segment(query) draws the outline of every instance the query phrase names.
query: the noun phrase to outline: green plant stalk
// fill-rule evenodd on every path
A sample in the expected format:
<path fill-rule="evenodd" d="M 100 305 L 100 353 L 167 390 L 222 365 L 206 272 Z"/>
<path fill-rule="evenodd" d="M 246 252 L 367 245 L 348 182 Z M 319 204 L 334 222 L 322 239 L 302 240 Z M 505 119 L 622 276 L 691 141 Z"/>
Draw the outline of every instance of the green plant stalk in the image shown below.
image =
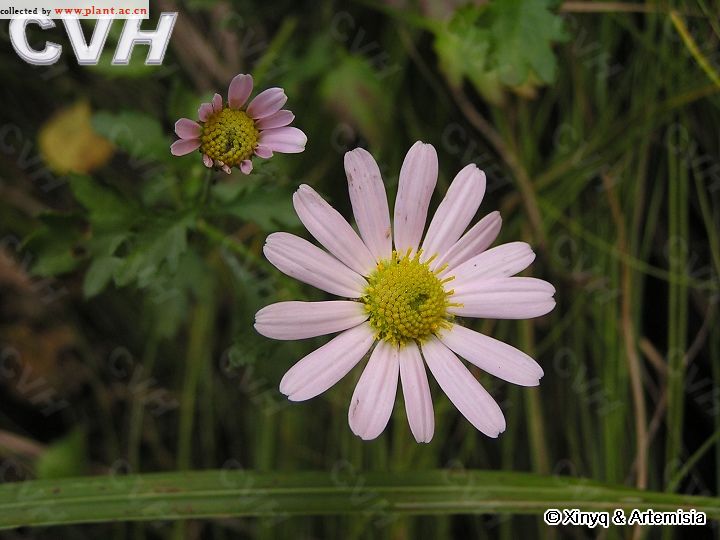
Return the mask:
<path fill-rule="evenodd" d="M 550 472 L 550 461 L 547 441 L 545 437 L 544 421 L 543 414 L 542 405 L 538 388 L 527 388 L 523 394 L 525 401 L 525 411 L 528 418 L 528 437 L 530 444 L 533 469 L 539 473 L 546 474 Z M 522 321 L 521 326 L 521 339 L 523 346 L 523 350 L 532 355 L 534 347 L 534 342 L 533 330 L 531 321 Z"/>
<path fill-rule="evenodd" d="M 139 394 L 134 397 L 131 409 L 128 442 L 128 461 L 132 471 L 137 473 L 141 472 L 140 453 L 144 423 L 145 403 L 144 395 Z M 144 376 L 151 377 L 156 361 L 159 343 L 158 338 L 153 335 L 148 341 L 143 359 Z M 145 532 L 142 525 L 136 524 L 133 530 L 133 538 L 136 540 L 145 540 Z M 122 537 L 118 534 L 118 538 Z"/>
<path fill-rule="evenodd" d="M 134 398 L 131 409 L 128 442 L 128 459 L 132 471 L 136 472 L 140 472 L 140 448 L 142 440 L 142 435 L 144 419 L 145 403 L 145 397 L 142 393 L 138 393 Z M 148 341 L 143 360 L 144 377 L 151 377 L 157 356 L 157 352 L 159 343 L 157 338 L 153 336 Z"/>
<path fill-rule="evenodd" d="M 274 268 L 263 258 L 254 253 L 245 245 L 229 236 L 222 230 L 203 219 L 198 219 L 196 226 L 198 231 L 204 234 L 207 238 L 220 246 L 236 253 L 246 262 L 250 264 L 254 264 L 262 268 L 267 269 Z"/>
<path fill-rule="evenodd" d="M 682 467 L 669 482 L 668 491 L 675 491 L 682 481 L 698 462 L 707 452 L 714 445 L 720 440 L 720 430 L 718 430 L 699 447 L 684 463 Z"/>
<path fill-rule="evenodd" d="M 255 80 L 255 84 L 260 84 L 264 82 L 264 79 L 281 52 L 285 47 L 297 26 L 299 20 L 295 17 L 286 17 L 280 28 L 276 33 L 272 41 L 269 45 L 265 53 L 256 64 L 253 71 Z"/>
<path fill-rule="evenodd" d="M 214 311 L 214 305 L 209 299 L 196 305 L 194 309 L 189 328 L 188 351 L 181 400 L 177 457 L 177 469 L 184 470 L 190 468 L 192 461 L 193 432 L 194 420 L 196 412 L 196 400 L 200 379 L 205 367 L 210 360 L 211 352 L 209 346 L 212 342 L 212 331 Z M 178 522 L 174 531 L 174 537 L 179 540 L 185 536 L 183 524 Z"/>
<path fill-rule="evenodd" d="M 576 220 L 564 216 L 559 209 L 541 198 L 540 205 L 544 213 L 562 225 L 575 236 L 585 241 L 590 245 L 610 254 L 610 255 L 623 262 L 636 271 L 668 282 L 672 284 L 685 284 L 696 289 L 717 292 L 718 284 L 711 280 L 705 281 L 699 280 L 685 274 L 660 269 L 634 257 L 620 253 L 614 245 L 603 240 L 602 236 L 593 233 Z"/>
<path fill-rule="evenodd" d="M 713 68 L 711 63 L 702 53 L 680 15 L 675 10 L 671 10 L 670 15 L 673 24 L 680 35 L 686 47 L 701 68 L 712 82 L 720 88 L 720 75 Z"/>
<path fill-rule="evenodd" d="M 667 415 L 668 433 L 666 443 L 665 466 L 665 481 L 667 488 L 681 461 L 684 404 L 685 364 L 687 333 L 687 286 L 674 280 L 670 282 L 668 306 L 668 361 L 667 394 L 668 398 Z M 687 199 L 688 179 L 685 163 L 679 160 L 672 146 L 668 151 L 669 186 L 668 190 L 669 226 L 669 268 L 671 275 L 681 276 L 686 274 L 688 237 L 687 232 Z"/>
<path fill-rule="evenodd" d="M 548 508 L 577 508 L 585 510 L 646 509 L 669 511 L 694 508 L 712 519 L 720 519 L 720 499 L 638 490 L 621 486 L 607 485 L 582 478 L 488 471 L 471 471 L 373 472 L 362 475 L 363 482 L 343 479 L 341 474 L 324 472 L 264 473 L 235 470 L 210 470 L 107 477 L 92 477 L 10 483 L 0 486 L 0 529 L 28 526 L 62 525 L 116 521 L 143 521 L 254 516 L 360 514 L 368 515 L 406 514 L 541 514 Z"/>
<path fill-rule="evenodd" d="M 190 325 L 186 371 L 183 385 L 181 401 L 177 465 L 180 470 L 190 468 L 196 397 L 199 378 L 206 363 L 210 361 L 210 351 L 207 345 L 211 343 L 213 311 L 214 307 L 210 301 L 204 301 L 196 305 Z"/>
<path fill-rule="evenodd" d="M 720 386 L 720 362 L 717 361 L 720 359 L 720 338 L 716 332 L 710 339 L 710 346 L 709 346 L 712 369 L 712 376 L 715 387 Z M 720 467 L 716 467 L 715 479 L 716 493 L 720 486 Z M 715 462 L 720 464 L 720 443 L 715 444 Z M 715 430 L 720 432 L 720 415 L 715 414 Z"/>

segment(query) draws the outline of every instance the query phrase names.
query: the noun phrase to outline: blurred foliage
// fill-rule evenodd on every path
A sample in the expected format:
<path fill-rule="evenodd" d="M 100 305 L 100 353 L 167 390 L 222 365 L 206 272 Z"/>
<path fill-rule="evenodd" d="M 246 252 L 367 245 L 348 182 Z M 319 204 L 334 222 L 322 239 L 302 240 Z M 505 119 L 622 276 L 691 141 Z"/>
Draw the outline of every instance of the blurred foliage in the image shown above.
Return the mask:
<path fill-rule="evenodd" d="M 122 25 L 115 24 L 100 66 L 78 66 L 61 28 L 29 31 L 31 40 L 60 42 L 65 50 L 58 65 L 34 68 L 20 61 L 5 34 L 0 37 L 0 196 L 0 350 L 3 362 L 0 430 L 22 435 L 41 451 L 1 447 L 6 479 L 223 467 L 286 471 L 322 468 L 362 491 L 364 471 L 499 469 L 587 477 L 604 482 L 707 495 L 718 494 L 720 353 L 717 306 L 720 295 L 720 182 L 719 91 L 706 69 L 717 71 L 719 32 L 716 9 L 708 2 L 692 0 L 675 6 L 698 50 L 676 34 L 666 6 L 652 3 L 604 6 L 532 0 L 477 2 L 272 2 L 195 0 L 177 3 L 180 16 L 163 67 L 145 66 L 139 45 L 129 67 L 113 67 L 108 60 Z M 481 214 L 500 209 L 504 222 L 499 242 L 527 239 L 539 254 L 530 272 L 556 285 L 558 306 L 551 315 L 532 321 L 479 321 L 474 327 L 522 349 L 539 361 L 546 374 L 539 389 L 519 388 L 474 372 L 506 411 L 508 430 L 496 441 L 474 431 L 432 382 L 437 430 L 430 445 L 416 445 L 409 431 L 400 395 L 390 426 L 378 440 L 363 444 L 347 428 L 347 406 L 358 369 L 317 400 L 290 405 L 276 388 L 285 370 L 326 339 L 278 342 L 259 337 L 252 327 L 254 312 L 273 301 L 326 299 L 325 295 L 280 274 L 261 256 L 265 236 L 278 229 L 303 234 L 290 198 L 300 182 L 312 185 L 344 214 L 351 216 L 342 159 L 345 151 L 363 145 L 378 159 L 391 201 L 404 154 L 416 139 L 435 144 L 441 161 L 436 205 L 457 171 L 471 161 L 485 170 L 489 183 Z M 257 88 L 284 87 L 297 126 L 309 135 L 305 153 L 257 160 L 251 176 L 206 170 L 197 153 L 175 159 L 169 151 L 176 119 L 195 116 L 199 105 L 216 91 L 224 95 L 232 75 L 252 72 Z M 33 537 L 202 538 L 340 537 L 345 538 L 544 537 L 547 532 L 536 517 L 358 517 L 233 520 L 138 526 L 106 525 L 32 531 Z M 372 493 L 358 505 L 382 503 L 382 496 Z M 626 531 L 610 529 L 607 538 L 623 538 Z"/>
<path fill-rule="evenodd" d="M 86 434 L 82 428 L 78 428 L 59 440 L 54 442 L 42 455 L 37 463 L 36 468 L 38 479 L 66 478 L 80 476 L 86 473 L 87 458 L 86 441 Z"/>

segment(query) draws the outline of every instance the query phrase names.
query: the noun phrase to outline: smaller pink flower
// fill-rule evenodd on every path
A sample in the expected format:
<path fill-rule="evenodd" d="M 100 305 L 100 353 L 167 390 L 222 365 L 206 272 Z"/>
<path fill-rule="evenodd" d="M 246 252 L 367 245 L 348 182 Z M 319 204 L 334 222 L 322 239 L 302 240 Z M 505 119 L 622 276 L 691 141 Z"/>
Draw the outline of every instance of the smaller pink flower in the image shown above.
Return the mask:
<path fill-rule="evenodd" d="M 179 119 L 175 125 L 175 132 L 180 138 L 171 145 L 171 153 L 176 156 L 182 156 L 199 149 L 204 163 L 208 167 L 217 167 L 229 174 L 235 165 L 245 174 L 249 174 L 253 167 L 251 157 L 255 155 L 266 160 L 275 153 L 299 153 L 304 151 L 307 137 L 301 130 L 289 126 L 295 118 L 291 111 L 281 109 L 288 99 L 282 88 L 270 88 L 261 92 L 244 108 L 253 88 L 252 75 L 239 74 L 231 81 L 228 92 L 228 102 L 225 106 L 221 96 L 216 93 L 211 103 L 202 103 L 198 110 L 198 122 L 185 118 Z"/>

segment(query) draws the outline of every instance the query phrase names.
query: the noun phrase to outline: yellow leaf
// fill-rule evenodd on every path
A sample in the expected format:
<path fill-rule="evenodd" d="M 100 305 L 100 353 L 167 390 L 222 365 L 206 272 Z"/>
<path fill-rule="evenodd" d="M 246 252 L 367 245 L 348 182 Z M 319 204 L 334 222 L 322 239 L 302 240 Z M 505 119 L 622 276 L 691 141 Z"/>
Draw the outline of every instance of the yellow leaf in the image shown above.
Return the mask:
<path fill-rule="evenodd" d="M 88 173 L 104 165 L 111 157 L 113 153 L 113 147 L 109 141 L 95 132 L 91 122 L 91 110 L 87 103 L 82 101 L 60 111 L 47 121 L 41 129 L 39 135 L 39 141 L 40 151 L 47 165 L 57 174 L 76 173 Z"/>

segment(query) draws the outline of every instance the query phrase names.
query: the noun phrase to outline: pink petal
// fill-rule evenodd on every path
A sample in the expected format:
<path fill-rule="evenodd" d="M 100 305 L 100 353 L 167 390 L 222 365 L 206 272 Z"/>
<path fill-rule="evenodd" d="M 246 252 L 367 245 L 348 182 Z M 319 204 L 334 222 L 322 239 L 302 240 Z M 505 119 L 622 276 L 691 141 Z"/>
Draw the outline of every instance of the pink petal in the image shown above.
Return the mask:
<path fill-rule="evenodd" d="M 190 153 L 198 149 L 201 143 L 199 139 L 181 139 L 174 142 L 171 146 L 171 153 L 176 156 L 182 156 Z"/>
<path fill-rule="evenodd" d="M 430 224 L 425 238 L 422 245 L 424 261 L 434 255 L 438 255 L 446 251 L 455 244 L 465 231 L 475 215 L 479 207 L 485 192 L 486 184 L 485 174 L 472 164 L 462 169 L 456 176 L 439 206 Z"/>
<path fill-rule="evenodd" d="M 496 402 L 455 355 L 434 336 L 422 344 L 423 355 L 430 370 L 441 388 L 456 407 L 470 423 L 487 436 L 495 438 L 505 430 L 506 424 L 503 414 Z"/>
<path fill-rule="evenodd" d="M 259 139 L 260 144 L 269 148 L 274 152 L 287 153 L 299 153 L 304 151 L 307 140 L 307 136 L 300 130 L 294 127 L 283 127 L 261 131 Z"/>
<path fill-rule="evenodd" d="M 255 148 L 254 152 L 257 156 L 264 159 L 268 159 L 272 157 L 273 156 L 273 152 L 269 147 L 261 145 L 259 145 Z"/>
<path fill-rule="evenodd" d="M 513 243 L 502 244 L 479 254 L 453 269 L 454 270 L 446 275 L 454 275 L 455 279 L 448 285 L 452 288 L 460 288 L 466 284 L 482 278 L 503 277 L 509 277 L 526 269 L 535 259 L 535 255 L 528 243 L 520 242 L 511 242 Z"/>
<path fill-rule="evenodd" d="M 367 286 L 367 281 L 361 276 L 324 251 L 304 239 L 288 233 L 278 232 L 268 236 L 263 250 L 267 259 L 283 273 L 325 291 L 338 296 L 349 298 L 359 298 Z"/>
<path fill-rule="evenodd" d="M 409 424 L 414 437 L 418 443 L 427 443 L 431 441 L 434 431 L 434 414 L 431 394 L 424 364 L 419 351 L 415 343 L 411 342 L 401 348 L 399 357 L 400 369 L 400 375 L 404 400 Z"/>
<path fill-rule="evenodd" d="M 431 263 L 431 267 L 434 271 L 447 263 L 447 269 L 442 273 L 447 273 L 464 262 L 486 250 L 496 239 L 501 229 L 502 221 L 499 212 L 495 211 L 487 215 L 476 224 L 451 247 Z"/>
<path fill-rule="evenodd" d="M 251 160 L 242 160 L 240 164 L 240 169 L 243 174 L 248 175 L 250 174 L 253 169 L 253 165 Z"/>
<path fill-rule="evenodd" d="M 526 386 L 536 386 L 544 373 L 541 367 L 529 356 L 523 352 L 507 344 L 464 327 L 457 325 L 453 325 L 450 329 L 441 331 L 439 338 L 444 344 L 457 354 L 484 371 L 511 383 Z"/>
<path fill-rule="evenodd" d="M 213 105 L 209 103 L 204 103 L 199 106 L 198 112 L 198 117 L 200 121 L 206 122 L 213 113 Z"/>
<path fill-rule="evenodd" d="M 467 280 L 462 284 L 453 287 L 455 291 L 451 301 L 462 305 L 458 307 L 452 307 L 448 310 L 455 315 L 465 317 L 511 319 L 523 319 L 541 316 L 550 312 L 556 306 L 553 297 L 556 289 L 549 283 L 539 279 L 528 277 L 512 277 L 490 278 L 480 277 L 473 281 Z"/>
<path fill-rule="evenodd" d="M 405 253 L 408 249 L 417 250 L 425 225 L 429 203 L 437 181 L 438 167 L 437 155 L 434 146 L 417 141 L 408 152 L 401 168 L 393 221 L 395 242 L 395 249 L 401 253 Z"/>
<path fill-rule="evenodd" d="M 208 156 L 209 155 L 203 154 L 203 162 L 206 167 L 211 168 L 212 168 L 213 164 L 213 159 Z"/>
<path fill-rule="evenodd" d="M 216 93 L 213 98 L 212 103 L 212 107 L 214 112 L 218 112 L 222 110 L 223 108 L 223 100 L 221 95 L 217 93 Z"/>
<path fill-rule="evenodd" d="M 244 105 L 252 91 L 253 87 L 253 80 L 251 75 L 245 74 L 239 74 L 233 78 L 229 86 L 228 97 L 229 106 L 234 109 L 240 109 Z"/>
<path fill-rule="evenodd" d="M 353 229 L 337 210 L 336 210 L 321 197 L 309 186 L 302 184 L 293 196 L 293 203 L 297 214 L 302 222 L 315 239 L 333 255 L 347 266 L 361 275 L 369 275 L 376 266 L 375 259 Z"/>
<path fill-rule="evenodd" d="M 189 119 L 185 118 L 180 118 L 175 124 L 175 133 L 182 139 L 196 139 L 200 137 L 202 130 L 201 126 L 197 123 Z"/>
<path fill-rule="evenodd" d="M 269 116 L 280 110 L 282 106 L 286 103 L 287 99 L 283 89 L 279 88 L 269 88 L 256 96 L 250 103 L 247 109 L 247 114 L 253 119 L 258 120 Z"/>
<path fill-rule="evenodd" d="M 282 127 L 289 125 L 294 120 L 295 116 L 290 110 L 280 110 L 270 115 L 261 119 L 256 122 L 256 127 L 261 130 Z"/>
<path fill-rule="evenodd" d="M 257 312 L 255 319 L 255 329 L 261 334 L 272 339 L 285 340 L 303 339 L 342 331 L 360 324 L 369 318 L 361 302 L 353 301 L 327 301 L 325 302 L 281 302 L 269 305 Z"/>
<path fill-rule="evenodd" d="M 221 168 L 222 171 L 229 175 L 232 173 L 230 172 L 232 172 L 230 167 L 226 165 L 223 165 Z"/>
<path fill-rule="evenodd" d="M 377 261 L 390 259 L 392 250 L 392 238 L 388 204 L 385 189 L 378 166 L 373 157 L 365 150 L 360 147 L 345 154 L 344 162 L 353 212 L 360 234 L 366 245 Z"/>
<path fill-rule="evenodd" d="M 394 404 L 397 389 L 399 369 L 399 349 L 382 341 L 377 344 L 356 386 L 351 399 L 348 416 L 349 425 L 353 432 L 364 440 L 372 440 L 379 436 L 385 428 L 391 415 Z"/>
<path fill-rule="evenodd" d="M 281 380 L 279 390 L 292 401 L 301 401 L 313 398 L 330 388 L 348 373 L 364 356 L 370 348 L 374 341 L 374 333 L 368 323 L 363 323 L 339 335 L 323 346 L 303 358 L 290 368 Z"/>

